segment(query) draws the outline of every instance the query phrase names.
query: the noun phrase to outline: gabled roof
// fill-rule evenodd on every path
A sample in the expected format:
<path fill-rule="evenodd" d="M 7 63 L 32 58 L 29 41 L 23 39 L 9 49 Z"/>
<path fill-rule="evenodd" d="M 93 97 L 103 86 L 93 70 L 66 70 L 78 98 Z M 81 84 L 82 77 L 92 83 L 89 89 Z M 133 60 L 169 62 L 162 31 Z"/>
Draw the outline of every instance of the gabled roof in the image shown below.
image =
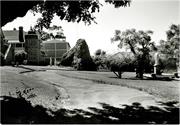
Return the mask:
<path fill-rule="evenodd" d="M 132 58 L 133 60 L 134 56 L 132 52 L 118 52 L 114 54 L 109 57 L 114 58 L 116 59 L 125 57 L 130 58 Z"/>
<path fill-rule="evenodd" d="M 50 39 L 48 40 L 42 42 L 44 43 L 67 43 L 66 40 L 62 39 Z"/>
<path fill-rule="evenodd" d="M 19 30 L 7 30 L 3 31 L 3 32 L 6 40 L 11 41 L 19 41 Z M 28 33 L 25 32 L 23 32 L 23 36 L 24 36 Z"/>
<path fill-rule="evenodd" d="M 0 29 L 0 34 L 1 38 L 4 38 L 4 34 L 1 28 Z"/>
<path fill-rule="evenodd" d="M 42 42 L 43 44 L 50 43 L 63 43 L 68 44 L 69 48 L 70 46 L 71 45 L 67 42 L 66 41 L 65 39 L 50 39 Z"/>

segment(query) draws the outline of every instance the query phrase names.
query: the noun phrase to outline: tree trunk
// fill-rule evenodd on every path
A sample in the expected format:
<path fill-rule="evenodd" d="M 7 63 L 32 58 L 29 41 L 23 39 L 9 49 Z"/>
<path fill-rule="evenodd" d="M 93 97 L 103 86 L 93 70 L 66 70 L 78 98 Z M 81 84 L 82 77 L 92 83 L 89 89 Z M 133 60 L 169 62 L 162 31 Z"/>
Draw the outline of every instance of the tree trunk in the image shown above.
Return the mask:
<path fill-rule="evenodd" d="M 144 68 L 144 64 L 142 63 L 144 63 L 143 59 L 137 56 L 137 63 L 136 76 L 138 78 L 143 79 Z"/>
<path fill-rule="evenodd" d="M 117 74 L 114 70 L 113 72 L 118 78 L 122 78 L 122 72 L 118 71 L 118 72 Z"/>
<path fill-rule="evenodd" d="M 143 79 L 143 72 L 136 72 L 136 77 L 142 79 Z"/>
<path fill-rule="evenodd" d="M 120 71 L 118 71 L 118 75 L 119 77 L 117 78 L 122 78 L 122 72 Z"/>

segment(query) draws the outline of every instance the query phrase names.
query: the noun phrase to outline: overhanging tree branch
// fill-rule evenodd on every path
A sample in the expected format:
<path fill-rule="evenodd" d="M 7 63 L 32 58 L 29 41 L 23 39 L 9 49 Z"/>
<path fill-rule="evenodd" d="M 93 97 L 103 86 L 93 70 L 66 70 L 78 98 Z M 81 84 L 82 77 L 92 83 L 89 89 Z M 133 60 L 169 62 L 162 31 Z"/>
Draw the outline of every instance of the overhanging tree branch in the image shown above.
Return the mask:
<path fill-rule="evenodd" d="M 12 21 L 18 17 L 22 17 L 25 16 L 28 11 L 28 10 L 32 9 L 35 13 L 38 12 L 42 13 L 42 19 L 40 24 L 44 25 L 47 29 L 50 25 L 51 21 L 55 15 L 59 16 L 60 20 L 65 20 L 69 22 L 80 22 L 80 21 L 84 22 L 88 24 L 91 24 L 91 22 L 95 22 L 95 15 L 94 17 L 93 13 L 101 11 L 100 10 L 101 5 L 99 1 L 100 0 L 83 1 L 82 0 L 70 1 L 59 0 L 53 1 L 48 0 L 44 1 L 45 0 L 23 1 L 7 1 L 3 0 L 5 1 L 0 1 L 1 7 L 1 26 L 3 26 Z M 130 0 L 119 0 L 117 1 L 111 0 L 105 2 L 112 4 L 116 7 L 120 7 L 124 6 L 125 7 L 130 4 Z"/>

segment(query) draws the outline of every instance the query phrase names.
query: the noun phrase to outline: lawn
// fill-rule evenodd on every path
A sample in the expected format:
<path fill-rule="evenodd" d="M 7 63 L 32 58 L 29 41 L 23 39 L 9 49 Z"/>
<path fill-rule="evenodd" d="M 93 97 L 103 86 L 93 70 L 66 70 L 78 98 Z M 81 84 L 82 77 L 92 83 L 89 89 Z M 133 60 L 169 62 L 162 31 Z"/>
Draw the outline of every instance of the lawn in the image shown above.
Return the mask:
<path fill-rule="evenodd" d="M 1 103 L 3 107 L 2 116 L 2 123 L 125 123 L 178 123 L 179 87 L 179 81 L 171 80 L 173 81 L 147 80 L 139 80 L 135 79 L 135 72 L 125 72 L 122 79 L 118 79 L 112 72 L 101 72 L 79 71 L 75 71 L 71 68 L 59 67 L 47 67 L 33 66 L 13 67 L 5 66 L 0 68 L 1 72 Z M 161 106 L 157 106 L 155 101 L 161 101 Z M 32 88 L 32 93 L 28 94 L 30 90 Z M 50 114 L 46 114 L 47 110 Z M 22 95 L 26 92 L 25 96 Z M 164 109 L 160 108 L 159 107 L 164 107 Z"/>

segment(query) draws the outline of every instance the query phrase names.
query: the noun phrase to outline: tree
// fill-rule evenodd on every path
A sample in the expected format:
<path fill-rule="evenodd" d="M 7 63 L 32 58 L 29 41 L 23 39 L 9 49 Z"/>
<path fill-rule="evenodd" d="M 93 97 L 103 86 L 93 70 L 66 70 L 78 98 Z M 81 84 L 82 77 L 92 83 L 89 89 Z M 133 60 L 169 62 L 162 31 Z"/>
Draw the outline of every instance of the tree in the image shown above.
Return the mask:
<path fill-rule="evenodd" d="M 66 38 L 63 32 L 63 30 L 61 26 L 54 25 L 48 28 L 49 31 L 47 32 L 44 31 L 37 26 L 39 25 L 35 25 L 33 29 L 32 27 L 31 30 L 34 32 L 38 32 L 38 33 L 40 36 L 41 40 L 45 41 L 46 40 L 51 38 L 55 39 L 56 38 Z M 56 34 L 53 34 L 54 30 Z"/>
<path fill-rule="evenodd" d="M 180 47 L 179 49 L 180 45 L 180 25 L 178 25 L 172 24 L 169 29 L 170 30 L 166 31 L 167 39 L 165 40 L 161 40 L 160 43 L 160 47 L 159 45 L 160 50 L 162 53 L 167 55 L 166 57 L 167 61 L 165 61 L 170 63 L 167 65 L 172 65 L 172 66 L 174 65 L 177 69 L 180 64 L 180 60 L 179 62 L 180 55 L 179 52 L 180 54 Z M 176 67 L 172 60 L 170 60 L 170 57 L 171 59 L 175 59 L 176 65 Z"/>
<path fill-rule="evenodd" d="M 120 52 L 111 56 L 108 56 L 105 61 L 105 63 L 108 69 L 109 69 L 119 78 L 121 78 L 122 77 L 122 73 L 126 71 L 130 72 L 133 71 L 134 71 L 134 61 L 135 63 L 134 55 L 131 53 L 123 53 Z"/>
<path fill-rule="evenodd" d="M 93 60 L 97 67 L 97 69 L 107 69 L 106 62 L 106 57 L 107 59 L 106 52 L 104 50 L 98 49 L 95 51 L 95 57 L 94 55 Z"/>
<path fill-rule="evenodd" d="M 179 36 L 180 32 L 180 25 L 177 25 L 173 24 L 169 27 L 171 28 L 167 31 L 166 30 L 167 39 L 165 40 L 161 40 L 160 43 L 160 51 L 163 53 L 173 55 L 171 56 L 175 55 L 177 49 L 178 51 L 179 49 L 180 34 Z"/>
<path fill-rule="evenodd" d="M 128 29 L 128 30 L 121 32 L 120 30 L 116 30 L 115 33 L 114 37 L 112 38 L 111 39 L 112 42 L 116 41 L 120 41 L 118 45 L 119 49 L 120 48 L 126 47 L 126 49 L 130 49 L 131 51 L 134 55 L 136 59 L 136 69 L 137 77 L 139 78 L 143 78 L 143 73 L 147 64 L 150 62 L 150 54 L 149 56 L 150 48 L 151 44 L 153 44 L 153 42 L 151 42 L 151 37 L 150 35 L 154 32 L 150 31 L 145 31 L 139 30 L 141 31 L 137 31 L 134 29 Z"/>
<path fill-rule="evenodd" d="M 100 11 L 100 6 L 102 6 L 102 4 L 98 0 L 84 1 L 80 0 L 72 1 L 64 1 L 58 0 L 60 1 L 41 0 L 35 1 L 37 0 L 29 1 L 7 1 L 3 0 L 5 1 L 0 1 L 1 7 L 1 26 L 3 26 L 12 21 L 18 17 L 24 17 L 28 10 L 32 10 L 34 13 L 39 12 L 42 14 L 42 18 L 39 20 L 38 24 L 41 28 L 43 27 L 48 28 L 50 25 L 51 21 L 55 15 L 59 16 L 61 20 L 65 20 L 69 22 L 78 22 L 82 21 L 86 23 L 91 24 L 92 21 L 95 22 L 95 16 L 92 14 Z M 130 0 L 121 0 L 117 1 L 113 0 L 105 0 L 107 3 L 112 4 L 116 7 L 125 7 L 130 4 Z"/>
<path fill-rule="evenodd" d="M 100 56 L 101 55 L 101 51 L 103 50 L 99 49 L 97 51 L 96 49 L 95 56 Z"/>
<path fill-rule="evenodd" d="M 27 52 L 24 51 L 24 50 L 20 50 L 16 52 L 15 53 L 15 60 L 17 67 L 18 65 L 23 63 L 23 61 L 27 59 Z"/>
<path fill-rule="evenodd" d="M 71 49 L 65 53 L 64 53 L 62 57 L 59 65 L 68 66 L 72 66 L 76 69 L 79 70 L 94 71 L 98 70 L 96 68 L 96 66 L 92 59 L 90 55 L 89 48 L 85 40 L 86 39 L 78 39 L 75 46 Z"/>

